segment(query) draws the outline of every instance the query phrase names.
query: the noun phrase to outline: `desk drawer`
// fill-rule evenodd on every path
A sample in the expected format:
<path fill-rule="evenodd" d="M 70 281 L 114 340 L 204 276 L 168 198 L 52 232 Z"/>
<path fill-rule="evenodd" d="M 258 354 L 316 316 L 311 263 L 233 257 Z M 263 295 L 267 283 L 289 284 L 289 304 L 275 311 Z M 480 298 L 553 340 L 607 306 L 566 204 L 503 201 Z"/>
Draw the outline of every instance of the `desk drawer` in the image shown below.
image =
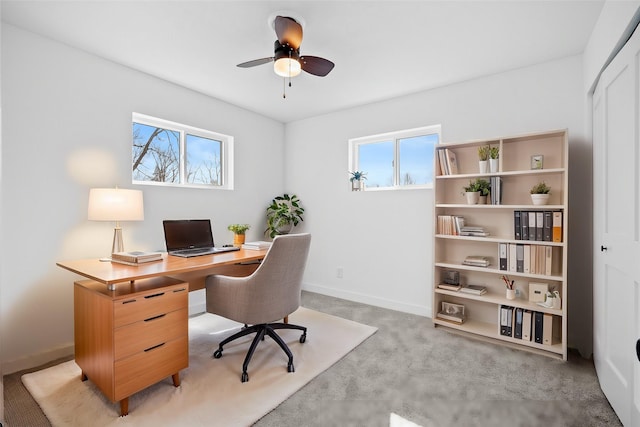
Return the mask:
<path fill-rule="evenodd" d="M 131 395 L 188 367 L 188 337 L 184 336 L 164 343 L 115 362 L 114 384 L 115 394 L 114 401 L 120 400 Z"/>
<path fill-rule="evenodd" d="M 114 327 L 117 328 L 129 324 L 173 311 L 188 307 L 188 285 L 185 283 L 177 285 L 148 291 L 114 301 Z"/>
<path fill-rule="evenodd" d="M 156 316 L 150 318 L 117 328 L 114 333 L 114 356 L 115 360 L 140 352 L 157 344 L 169 341 L 179 337 L 188 335 L 188 308 L 179 310 Z"/>

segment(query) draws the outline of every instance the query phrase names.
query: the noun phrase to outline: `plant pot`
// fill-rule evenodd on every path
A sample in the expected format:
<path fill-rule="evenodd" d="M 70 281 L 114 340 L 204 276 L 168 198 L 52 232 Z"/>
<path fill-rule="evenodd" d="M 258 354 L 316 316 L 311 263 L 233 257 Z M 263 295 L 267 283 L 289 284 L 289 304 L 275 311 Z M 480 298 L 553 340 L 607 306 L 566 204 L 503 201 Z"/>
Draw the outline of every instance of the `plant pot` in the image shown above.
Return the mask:
<path fill-rule="evenodd" d="M 506 299 L 510 300 L 514 300 L 516 298 L 516 294 L 515 289 L 507 289 L 506 292 Z"/>
<path fill-rule="evenodd" d="M 465 196 L 467 200 L 467 204 L 473 205 L 474 204 L 478 204 L 480 193 L 481 192 L 465 192 Z"/>
<path fill-rule="evenodd" d="M 484 196 L 480 195 L 478 199 L 478 204 L 486 204 L 487 202 L 487 196 Z"/>
<path fill-rule="evenodd" d="M 484 173 L 488 173 L 488 165 L 489 161 L 487 160 L 483 160 L 485 161 L 479 161 L 479 173 L 484 174 Z"/>
<path fill-rule="evenodd" d="M 351 181 L 352 191 L 359 191 L 363 190 L 364 184 L 361 180 L 357 180 L 355 179 Z"/>
<path fill-rule="evenodd" d="M 277 228 L 277 232 L 279 235 L 283 235 L 288 234 L 290 233 L 293 227 L 293 225 L 292 223 L 288 223 L 283 225 L 282 225 Z"/>
<path fill-rule="evenodd" d="M 535 205 L 546 205 L 548 202 L 550 194 L 531 194 L 532 203 Z"/>
<path fill-rule="evenodd" d="M 233 246 L 238 247 L 245 243 L 245 234 L 234 234 L 234 237 Z"/>
<path fill-rule="evenodd" d="M 490 172 L 493 173 L 497 173 L 498 171 L 498 159 L 489 159 L 489 164 Z"/>

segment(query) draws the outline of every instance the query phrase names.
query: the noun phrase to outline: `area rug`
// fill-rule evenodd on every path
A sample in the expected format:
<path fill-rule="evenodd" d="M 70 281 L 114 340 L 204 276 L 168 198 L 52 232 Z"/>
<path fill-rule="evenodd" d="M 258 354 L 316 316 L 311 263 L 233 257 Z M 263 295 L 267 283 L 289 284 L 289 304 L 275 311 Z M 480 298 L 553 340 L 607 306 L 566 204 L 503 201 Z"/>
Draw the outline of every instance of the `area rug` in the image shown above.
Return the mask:
<path fill-rule="evenodd" d="M 81 371 L 73 360 L 23 376 L 22 381 L 38 403 L 53 426 L 156 426 L 160 425 L 183 426 L 249 426 L 269 412 L 315 377 L 338 361 L 374 333 L 376 328 L 301 307 L 288 318 L 291 323 L 303 325 L 308 328 L 306 343 L 299 343 L 300 331 L 286 330 L 278 331 L 294 355 L 295 373 L 287 373 L 287 357 L 272 339 L 268 338 L 260 344 L 249 366 L 249 382 L 240 382 L 241 368 L 251 337 L 247 337 L 226 345 L 221 359 L 211 358 L 220 341 L 242 326 L 229 320 L 210 314 L 203 314 L 189 319 L 190 366 L 181 372 L 181 387 L 173 387 L 170 377 L 130 397 L 129 402 L 129 415 L 119 418 L 119 403 L 112 403 L 89 381 L 81 382 L 80 377 Z"/>

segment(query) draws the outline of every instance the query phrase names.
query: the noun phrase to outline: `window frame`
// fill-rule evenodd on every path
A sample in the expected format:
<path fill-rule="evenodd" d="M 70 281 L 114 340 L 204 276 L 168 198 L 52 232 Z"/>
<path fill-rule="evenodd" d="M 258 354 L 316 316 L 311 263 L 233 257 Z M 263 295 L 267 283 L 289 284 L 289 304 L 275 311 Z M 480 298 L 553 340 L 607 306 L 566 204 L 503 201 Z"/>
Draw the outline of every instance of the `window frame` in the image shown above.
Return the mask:
<path fill-rule="evenodd" d="M 433 189 L 433 182 L 435 179 L 435 161 L 433 162 L 432 167 L 433 176 L 431 184 L 422 184 L 404 185 L 400 184 L 400 167 L 399 163 L 400 151 L 400 140 L 408 138 L 437 134 L 438 140 L 434 146 L 434 157 L 436 145 L 441 142 L 441 125 L 431 125 L 422 127 L 384 133 L 362 137 L 354 138 L 348 140 L 349 148 L 348 162 L 350 171 L 354 171 L 359 170 L 359 147 L 362 145 L 386 142 L 393 142 L 394 159 L 393 160 L 393 178 L 394 182 L 392 186 L 382 187 L 369 187 L 365 185 L 364 191 L 386 191 L 420 189 Z"/>
<path fill-rule="evenodd" d="M 131 163 L 130 165 L 132 184 L 139 185 L 145 185 L 188 188 L 196 188 L 218 190 L 234 190 L 234 137 L 216 132 L 178 123 L 163 119 L 134 112 L 132 115 L 132 130 L 135 123 L 174 131 L 179 133 L 179 182 L 166 182 L 135 180 Z M 217 141 L 221 142 L 220 151 L 220 165 L 221 171 L 220 175 L 222 183 L 217 185 L 190 183 L 186 182 L 187 158 L 187 149 L 186 138 L 189 135 Z M 131 148 L 133 150 L 133 135 L 132 133 Z"/>

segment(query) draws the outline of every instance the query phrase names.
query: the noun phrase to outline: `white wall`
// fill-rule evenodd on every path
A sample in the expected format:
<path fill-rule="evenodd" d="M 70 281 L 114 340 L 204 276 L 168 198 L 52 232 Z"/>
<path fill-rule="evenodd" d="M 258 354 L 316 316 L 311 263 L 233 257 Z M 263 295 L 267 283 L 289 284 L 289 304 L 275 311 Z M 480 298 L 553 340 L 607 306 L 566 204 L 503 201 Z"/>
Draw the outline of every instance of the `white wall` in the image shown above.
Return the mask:
<path fill-rule="evenodd" d="M 225 228 L 230 223 L 239 222 L 253 224 L 247 238 L 260 239 L 264 224 L 264 210 L 271 198 L 282 192 L 284 180 L 283 165 L 284 124 L 40 37 L 7 24 L 2 25 L 2 132 L 3 146 L 2 169 L 2 267 L 0 272 L 2 361 L 5 374 L 71 353 L 73 341 L 73 282 L 78 277 L 54 265 L 56 261 L 104 256 L 110 251 L 114 224 L 88 221 L 86 217 L 88 194 L 90 187 L 112 187 L 135 188 L 131 184 L 131 112 L 138 112 L 235 136 L 236 191 L 222 191 L 136 186 L 144 192 L 145 222 L 123 223 L 125 249 L 163 249 L 164 243 L 161 221 L 168 218 L 204 217 L 213 219 L 215 243 L 231 242 L 232 234 Z"/>
<path fill-rule="evenodd" d="M 582 153 L 590 147 L 584 137 L 582 75 L 582 57 L 574 57 L 490 76 L 369 105 L 288 124 L 286 130 L 287 155 L 285 180 L 290 191 L 297 193 L 308 209 L 305 227 L 313 233 L 314 241 L 305 277 L 306 289 L 404 311 L 431 316 L 433 209 L 431 190 L 417 190 L 377 192 L 350 192 L 347 171 L 348 138 L 441 123 L 443 141 L 450 142 L 510 135 L 568 127 L 570 142 L 570 166 L 572 170 L 591 167 L 581 163 Z M 589 284 L 578 280 L 583 251 L 580 235 L 590 230 L 573 229 L 573 220 L 591 207 L 580 200 L 585 190 L 575 184 L 571 189 L 570 212 L 570 230 L 569 299 L 582 292 L 590 292 Z M 569 329 L 569 345 L 589 351 L 590 323 L 581 326 L 581 306 L 569 302 L 569 315 L 575 327 Z M 336 278 L 336 267 L 344 267 L 344 278 Z"/>

